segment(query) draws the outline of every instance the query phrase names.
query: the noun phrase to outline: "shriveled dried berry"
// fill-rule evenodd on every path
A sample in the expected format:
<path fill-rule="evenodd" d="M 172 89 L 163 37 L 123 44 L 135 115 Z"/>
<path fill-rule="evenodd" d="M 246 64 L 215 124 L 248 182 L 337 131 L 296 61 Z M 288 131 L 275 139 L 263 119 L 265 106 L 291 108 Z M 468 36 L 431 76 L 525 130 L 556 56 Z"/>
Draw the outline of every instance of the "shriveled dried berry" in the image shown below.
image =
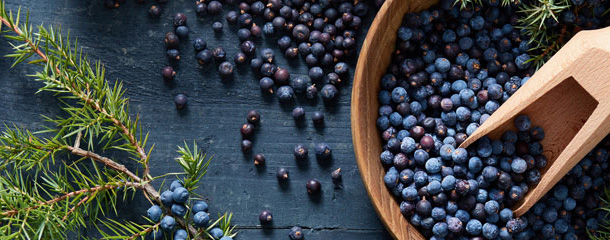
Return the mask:
<path fill-rule="evenodd" d="M 306 159 L 308 155 L 308 149 L 302 144 L 297 144 L 294 148 L 294 154 L 295 158 L 299 160 Z"/>
<path fill-rule="evenodd" d="M 186 25 L 187 19 L 186 15 L 182 13 L 176 13 L 173 18 L 173 22 L 174 26 L 179 27 L 177 26 L 182 26 Z"/>
<path fill-rule="evenodd" d="M 151 18 L 158 18 L 160 17 L 162 12 L 160 7 L 155 5 L 154 5 L 149 8 L 148 13 Z"/>
<path fill-rule="evenodd" d="M 335 170 L 331 173 L 332 180 L 333 178 L 333 182 L 337 183 L 340 182 L 341 182 L 342 178 L 341 168 L 339 168 Z"/>
<path fill-rule="evenodd" d="M 212 50 L 212 55 L 215 61 L 221 62 L 225 60 L 226 56 L 226 52 L 225 52 L 224 48 L 220 47 L 217 47 Z"/>

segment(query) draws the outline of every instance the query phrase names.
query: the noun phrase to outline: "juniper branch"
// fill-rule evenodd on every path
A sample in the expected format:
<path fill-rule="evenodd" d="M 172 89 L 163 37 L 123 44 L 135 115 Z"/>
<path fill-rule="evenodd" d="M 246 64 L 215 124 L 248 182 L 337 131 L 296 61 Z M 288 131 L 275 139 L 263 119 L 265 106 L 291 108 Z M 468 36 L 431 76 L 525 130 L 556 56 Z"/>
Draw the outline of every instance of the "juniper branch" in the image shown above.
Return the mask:
<path fill-rule="evenodd" d="M 120 82 L 110 85 L 105 79 L 103 66 L 98 60 L 93 67 L 80 49 L 67 38 L 63 38 L 61 31 L 38 26 L 35 34 L 27 20 L 23 24 L 19 24 L 20 10 L 15 16 L 6 10 L 4 1 L 0 1 L 0 27 L 9 27 L 3 31 L 6 38 L 22 43 L 12 44 L 14 52 L 5 56 L 15 58 L 14 65 L 27 60 L 29 64 L 39 65 L 44 69 L 33 76 L 45 85 L 38 90 L 57 93 L 65 106 L 61 108 L 69 114 L 68 118 L 45 118 L 57 128 L 48 128 L 38 133 L 55 133 L 54 138 L 42 139 L 29 132 L 9 129 L 0 138 L 0 157 L 7 160 L 0 163 L 0 170 L 18 171 L 16 175 L 0 176 L 1 187 L 9 186 L 4 195 L 0 194 L 1 206 L 19 206 L 20 213 L 7 212 L 9 225 L 0 226 L 0 230 L 9 235 L 30 239 L 29 233 L 35 233 L 40 238 L 60 238 L 67 230 L 74 230 L 74 225 L 63 224 L 69 214 L 77 215 L 68 221 L 84 226 L 83 214 L 87 214 L 95 222 L 101 220 L 96 217 L 104 205 L 108 205 L 116 211 L 116 192 L 118 188 L 117 181 L 136 183 L 150 202 L 161 204 L 158 191 L 149 183 L 154 179 L 149 176 L 149 156 L 145 149 L 148 134 L 142 135 L 138 117 L 132 119 L 128 113 L 128 99 L 123 96 L 125 92 Z M 185 180 L 191 188 L 197 184 L 205 173 L 209 163 L 195 145 L 192 152 L 188 147 L 180 148 L 181 157 L 177 159 L 185 171 Z M 94 140 L 99 140 L 105 149 L 110 148 L 126 151 L 134 155 L 134 159 L 144 167 L 143 175 L 139 176 L 114 160 L 102 156 L 92 151 Z M 82 158 L 70 164 L 62 160 L 63 172 L 54 172 L 48 167 L 55 164 L 55 155 L 63 149 Z M 137 237 L 133 230 L 147 227 L 130 222 L 122 224 L 109 218 L 104 224 L 118 234 L 123 231 Z M 177 218 L 178 224 L 186 228 L 193 239 L 202 239 L 201 234 L 185 220 Z M 225 214 L 216 223 L 223 219 L 223 229 L 227 235 L 235 235 L 230 225 L 230 217 Z M 79 162 L 84 159 L 92 159 L 94 171 L 79 169 Z M 65 212 L 54 215 L 58 210 L 46 207 L 62 203 Z M 25 180 L 22 171 L 33 170 L 33 181 Z M 24 200 L 37 206 L 20 207 Z M 81 139 L 88 143 L 87 149 L 80 148 Z M 78 107 L 61 99 L 76 100 Z M 61 196 L 46 200 L 44 196 L 55 196 L 58 192 Z M 14 224 L 19 224 L 17 233 L 12 233 Z M 68 141 L 75 134 L 76 138 L 72 145 Z M 38 208 L 53 210 L 45 213 Z M 105 167 L 100 171 L 98 164 Z M 38 59 L 28 60 L 36 55 Z M 30 225 L 32 219 L 36 225 Z"/>
<path fill-rule="evenodd" d="M 2 212 L 1 215 L 8 216 L 13 216 L 19 213 L 19 211 L 28 211 L 40 208 L 40 207 L 53 205 L 59 202 L 78 195 L 90 193 L 95 193 L 101 191 L 123 187 L 127 186 L 137 188 L 142 188 L 144 184 L 129 182 L 125 182 L 121 184 L 109 184 L 101 186 L 97 186 L 92 188 L 87 189 L 83 189 L 65 194 L 61 196 L 52 199 L 45 202 L 38 201 L 38 205 L 34 205 L 34 206 L 23 209 L 14 209 Z M 87 197 L 83 199 L 89 199 Z M 81 203 L 76 205 L 82 205 Z"/>
<path fill-rule="evenodd" d="M 79 67 L 72 56 L 77 54 L 68 53 L 63 47 L 61 39 L 58 42 L 51 31 L 47 31 L 40 26 L 39 39 L 34 40 L 16 24 L 10 21 L 10 17 L 6 12 L 3 1 L 0 7 L 1 12 L 0 21 L 18 36 L 26 43 L 27 48 L 23 45 L 16 50 L 30 51 L 30 54 L 21 56 L 30 56 L 34 54 L 38 55 L 42 63 L 49 65 L 55 65 L 53 69 L 55 75 L 59 76 L 59 78 L 47 78 L 51 81 L 80 99 L 94 109 L 109 119 L 117 128 L 121 130 L 124 136 L 136 151 L 145 168 L 143 178 L 147 179 L 149 174 L 148 157 L 143 147 L 134 135 L 135 130 L 127 126 L 136 126 L 137 123 L 132 122 L 128 119 L 125 123 L 116 116 L 108 107 L 101 104 L 99 100 L 91 97 L 92 93 L 90 83 L 86 83 L 83 90 L 82 86 L 78 86 L 76 81 L 62 71 L 59 63 L 54 63 L 52 58 L 50 58 L 40 49 L 39 44 L 42 37 L 46 40 L 48 45 L 54 46 L 57 50 L 53 52 L 58 54 L 65 59 L 65 67 L 69 68 L 71 67 L 75 69 L 78 76 L 83 79 L 87 79 L 91 73 L 86 73 L 84 69 Z M 121 90 L 116 93 L 109 93 L 109 97 L 122 95 Z M 68 85 L 61 81 L 62 77 L 70 84 Z M 22 59 L 18 58 L 16 63 Z M 86 60 L 80 60 L 86 63 Z M 92 81 L 91 85 L 96 83 Z M 48 35 L 51 37 L 44 37 Z"/>

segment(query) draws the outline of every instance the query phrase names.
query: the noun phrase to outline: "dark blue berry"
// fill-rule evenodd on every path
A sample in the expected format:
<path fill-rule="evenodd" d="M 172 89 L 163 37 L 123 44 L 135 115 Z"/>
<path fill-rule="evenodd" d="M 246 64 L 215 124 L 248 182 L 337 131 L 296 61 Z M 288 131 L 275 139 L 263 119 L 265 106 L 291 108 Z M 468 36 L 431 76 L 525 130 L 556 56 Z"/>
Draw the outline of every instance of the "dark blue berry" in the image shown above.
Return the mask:
<path fill-rule="evenodd" d="M 159 222 L 160 219 L 163 212 L 161 208 L 157 205 L 153 205 L 147 210 L 147 214 L 148 218 L 154 222 Z"/>
<path fill-rule="evenodd" d="M 291 228 L 288 235 L 291 240 L 300 240 L 304 239 L 304 234 L 301 227 L 295 226 Z"/>
<path fill-rule="evenodd" d="M 324 122 L 324 114 L 322 112 L 318 111 L 314 111 L 312 118 L 313 123 L 319 125 L 323 124 Z"/>
<path fill-rule="evenodd" d="M 315 150 L 316 157 L 321 160 L 327 160 L 331 158 L 332 150 L 328 144 L 324 143 L 320 143 L 316 145 Z"/>
<path fill-rule="evenodd" d="M 282 86 L 277 89 L 277 94 L 280 101 L 281 102 L 289 102 L 293 100 L 294 96 L 294 91 L 292 87 L 288 86 Z"/>
<path fill-rule="evenodd" d="M 306 186 L 307 192 L 310 194 L 316 194 L 320 192 L 321 190 L 321 186 L 320 182 L 316 179 L 309 179 L 311 180 L 307 181 Z"/>
<path fill-rule="evenodd" d="M 179 109 L 183 109 L 187 104 L 187 97 L 183 94 L 179 94 L 174 97 L 174 102 L 178 110 Z"/>

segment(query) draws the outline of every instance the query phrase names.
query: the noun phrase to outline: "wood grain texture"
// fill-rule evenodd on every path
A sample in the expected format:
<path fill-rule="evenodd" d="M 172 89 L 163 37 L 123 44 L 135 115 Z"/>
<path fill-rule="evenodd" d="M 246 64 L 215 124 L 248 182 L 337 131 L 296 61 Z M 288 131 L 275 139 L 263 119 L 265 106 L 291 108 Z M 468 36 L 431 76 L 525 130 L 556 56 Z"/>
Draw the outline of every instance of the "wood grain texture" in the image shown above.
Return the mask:
<path fill-rule="evenodd" d="M 541 143 L 544 149 L 543 153 L 550 161 L 546 169 L 542 171 L 542 178 L 539 184 L 531 189 L 520 203 L 516 205 L 514 209 L 516 215 L 522 215 L 553 187 L 572 168 L 610 132 L 610 54 L 610 48 L 606 42 L 610 37 L 610 28 L 590 31 L 582 31 L 577 34 L 540 69 L 474 133 L 460 147 L 465 147 L 483 136 L 488 135 L 493 138 L 498 138 L 505 131 L 514 127 L 513 119 L 520 114 L 528 114 L 535 125 L 542 126 L 545 132 L 545 138 Z"/>
<path fill-rule="evenodd" d="M 217 73 L 217 64 L 201 67 L 194 58 L 192 39 L 202 35 L 210 47 L 223 46 L 231 59 L 238 50 L 237 27 L 226 24 L 223 15 L 198 19 L 193 11 L 195 0 L 172 0 L 166 5 L 161 19 L 151 21 L 146 12 L 153 0 L 145 5 L 136 5 L 133 0 L 128 0 L 126 5 L 114 10 L 105 9 L 101 0 L 63 0 L 57 1 L 7 0 L 7 7 L 16 10 L 20 4 L 30 11 L 31 24 L 60 25 L 74 37 L 78 37 L 79 43 L 92 59 L 101 59 L 107 70 L 107 80 L 122 80 L 130 101 L 132 117 L 139 113 L 143 129 L 150 132 L 149 143 L 156 145 L 151 155 L 151 175 L 156 176 L 181 169 L 174 161 L 177 145 L 196 140 L 214 158 L 198 192 L 209 202 L 212 216 L 229 211 L 234 213 L 233 220 L 242 234 L 236 239 L 286 239 L 289 227 L 296 225 L 305 226 L 308 239 L 390 239 L 367 197 L 354 158 L 350 128 L 350 101 L 351 83 L 346 83 L 341 89 L 336 104 L 324 105 L 321 100 L 313 103 L 301 97 L 292 105 L 279 105 L 276 96 L 266 97 L 260 93 L 258 83 L 259 77 L 252 74 L 249 66 L 237 67 L 234 81 L 222 82 Z M 11 59 L 0 57 L 0 68 L 4 71 L 0 76 L 0 122 L 39 131 L 45 123 L 40 115 L 54 116 L 63 114 L 55 97 L 48 93 L 34 94 L 41 84 L 26 76 L 36 71 L 37 67 L 20 65 L 9 70 Z M 172 30 L 171 15 L 179 11 L 187 14 L 191 39 L 181 44 L 182 60 L 176 65 L 177 75 L 174 84 L 165 84 L 160 75 L 161 69 L 166 63 L 163 41 L 165 33 Z M 266 169 L 256 169 L 252 163 L 252 155 L 241 154 L 239 129 L 249 109 L 261 110 L 262 121 L 254 140 L 254 153 L 264 153 L 268 159 Z M 120 219 L 144 223 L 142 216 L 149 206 L 145 199 L 137 197 L 120 205 Z M 277 38 L 256 40 L 258 48 L 269 47 L 276 51 L 278 66 L 289 69 L 292 74 L 307 74 L 307 66 L 301 61 L 287 61 L 275 45 Z M 313 155 L 314 143 L 327 142 L 333 149 L 332 163 L 320 165 Z M 311 178 L 317 178 L 322 182 L 323 194 L 319 199 L 309 199 L 304 183 Z M 293 146 L 299 142 L 310 148 L 310 160 L 297 166 L 292 153 Z M 273 211 L 275 222 L 271 231 L 261 231 L 257 216 L 264 208 Z M 177 112 L 172 98 L 180 92 L 190 97 L 187 111 Z M 282 165 L 290 170 L 290 184 L 279 186 L 274 172 Z M 325 128 L 315 128 L 309 119 L 314 109 L 326 113 Z M 305 108 L 307 121 L 296 125 L 290 113 L 294 104 Z M 331 171 L 340 167 L 343 171 L 343 184 L 339 189 L 333 186 L 330 175 Z M 105 153 L 135 171 L 138 166 L 124 156 L 116 153 Z M 223 34 L 215 34 L 211 28 L 212 21 L 220 21 L 225 24 Z M 0 42 L 0 52 L 3 56 L 12 50 L 4 37 Z M 364 21 L 360 45 L 374 16 L 370 14 Z M 92 227 L 78 234 L 94 236 L 96 230 Z M 225 12 L 236 8 L 225 5 Z M 156 181 L 154 185 L 159 186 L 162 182 Z"/>
<path fill-rule="evenodd" d="M 352 121 L 352 134 L 357 163 L 360 170 L 365 187 L 378 214 L 392 236 L 396 239 L 424 239 L 417 229 L 410 224 L 400 212 L 399 205 L 391 193 L 384 185 L 383 178 L 385 172 L 379 160 L 379 156 L 382 150 L 380 137 L 376 126 L 379 104 L 377 95 L 380 89 L 380 79 L 386 71 L 391 59 L 391 54 L 395 49 L 396 33 L 402 22 L 404 14 L 408 12 L 416 12 L 428 8 L 437 1 L 419 0 L 387 0 L 378 13 L 370 28 L 360 54 L 354 77 L 354 84 L 352 95 L 351 117 Z"/>

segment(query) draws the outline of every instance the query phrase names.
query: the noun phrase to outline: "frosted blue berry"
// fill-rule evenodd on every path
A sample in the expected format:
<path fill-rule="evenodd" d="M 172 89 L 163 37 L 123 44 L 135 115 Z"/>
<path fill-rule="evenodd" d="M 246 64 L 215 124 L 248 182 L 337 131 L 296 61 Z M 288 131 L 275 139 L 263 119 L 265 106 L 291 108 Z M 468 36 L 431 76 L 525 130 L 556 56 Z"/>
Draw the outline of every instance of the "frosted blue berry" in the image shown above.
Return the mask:
<path fill-rule="evenodd" d="M 172 198 L 174 202 L 180 203 L 184 203 L 188 200 L 189 196 L 189 193 L 187 189 L 183 187 L 178 187 L 173 191 L 173 195 Z"/>
<path fill-rule="evenodd" d="M 520 55 L 515 58 L 515 64 L 517 68 L 522 69 L 527 69 L 531 64 L 532 63 L 527 61 L 531 59 L 530 58 L 529 54 L 525 53 Z"/>
<path fill-rule="evenodd" d="M 183 204 L 176 204 L 176 203 L 172 205 L 171 210 L 172 214 L 179 217 L 184 217 L 186 213 L 187 209 Z"/>
<path fill-rule="evenodd" d="M 482 232 L 483 236 L 487 239 L 495 239 L 497 238 L 499 234 L 499 230 L 497 226 L 493 224 L 487 223 L 485 223 L 482 228 Z"/>
<path fill-rule="evenodd" d="M 173 191 L 177 188 L 179 187 L 183 187 L 183 185 L 181 181 L 179 180 L 174 180 L 170 185 L 170 190 Z"/>
<path fill-rule="evenodd" d="M 515 124 L 516 128 L 520 131 L 528 131 L 530 128 L 532 123 L 530 119 L 527 115 L 521 115 L 516 118 L 515 119 Z"/>
<path fill-rule="evenodd" d="M 182 229 L 178 229 L 174 234 L 174 240 L 186 240 L 188 238 L 188 234 L 186 230 Z"/>
<path fill-rule="evenodd" d="M 173 192 L 169 190 L 165 190 L 167 191 L 162 192 L 160 196 L 160 199 L 164 206 L 168 207 L 172 205 L 173 203 Z"/>
<path fill-rule="evenodd" d="M 196 213 L 197 212 L 208 212 L 208 204 L 206 202 L 202 201 L 197 201 L 193 204 L 192 209 L 192 211 Z"/>
<path fill-rule="evenodd" d="M 218 240 L 219 239 L 223 237 L 224 233 L 222 230 L 223 229 L 218 228 L 214 228 L 212 229 L 208 232 L 213 238 Z"/>
<path fill-rule="evenodd" d="M 157 205 L 153 205 L 147 210 L 147 214 L 148 218 L 152 220 L 154 222 L 158 222 L 161 218 L 162 212 L 163 212 L 161 208 Z"/>
<path fill-rule="evenodd" d="M 435 224 L 432 229 L 433 234 L 437 237 L 442 238 L 448 235 L 448 227 L 447 223 L 443 222 L 439 222 Z"/>
<path fill-rule="evenodd" d="M 514 159 L 513 160 L 511 164 L 511 168 L 513 172 L 520 174 L 520 173 L 524 173 L 527 169 L 527 162 L 523 159 L 518 157 Z"/>
<path fill-rule="evenodd" d="M 481 222 L 479 220 L 475 219 L 471 219 L 467 224 L 465 229 L 467 230 L 465 231 L 472 235 L 477 235 L 481 234 L 482 226 Z"/>
<path fill-rule="evenodd" d="M 445 58 L 437 58 L 434 63 L 435 68 L 440 72 L 443 73 L 448 72 L 450 68 L 451 64 L 449 60 Z"/>
<path fill-rule="evenodd" d="M 432 158 L 427 161 L 426 160 L 425 168 L 428 173 L 438 173 L 441 171 L 442 165 L 442 161 L 438 158 Z"/>
<path fill-rule="evenodd" d="M 147 235 L 147 239 L 150 240 L 163 240 L 164 238 L 164 234 L 162 230 L 160 229 L 154 229 Z"/>
<path fill-rule="evenodd" d="M 171 232 L 175 226 L 176 222 L 174 218 L 170 216 L 165 216 L 161 221 L 160 225 L 161 229 L 162 229 L 167 232 Z"/>

